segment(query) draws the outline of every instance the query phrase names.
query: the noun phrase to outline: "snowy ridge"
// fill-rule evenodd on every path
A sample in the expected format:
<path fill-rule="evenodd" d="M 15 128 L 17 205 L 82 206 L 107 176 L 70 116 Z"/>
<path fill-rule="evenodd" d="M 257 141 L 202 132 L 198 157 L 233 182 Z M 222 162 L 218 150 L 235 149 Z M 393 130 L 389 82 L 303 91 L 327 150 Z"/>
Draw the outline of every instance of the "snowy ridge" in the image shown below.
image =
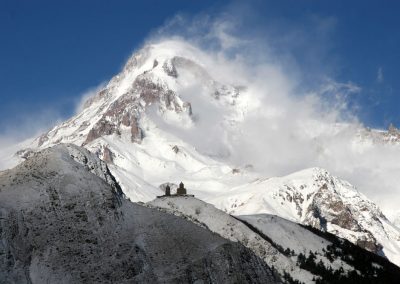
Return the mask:
<path fill-rule="evenodd" d="M 230 214 L 241 215 L 260 213 L 265 213 L 277 215 L 292 221 L 312 226 L 319 229 L 333 233 L 371 251 L 385 256 L 395 263 L 400 264 L 400 230 L 391 224 L 382 213 L 377 206 L 360 193 L 349 183 L 332 176 L 325 169 L 313 168 L 295 173 L 284 177 L 259 180 L 248 185 L 241 186 L 208 201 Z"/>
<path fill-rule="evenodd" d="M 300 225 L 273 215 L 260 214 L 256 215 L 246 215 L 238 216 L 238 218 L 259 231 L 262 234 L 268 235 L 272 242 L 279 246 L 281 251 L 293 258 L 297 257 L 297 265 L 318 275 L 318 279 L 342 283 L 354 283 L 369 282 L 365 279 L 350 279 L 356 275 L 369 275 L 371 283 L 379 282 L 392 283 L 394 279 L 398 279 L 398 271 L 393 275 L 391 281 L 387 277 L 379 274 L 385 266 L 390 271 L 395 271 L 399 268 L 384 259 L 376 256 L 371 257 L 368 253 L 359 251 L 358 247 L 347 244 L 344 240 L 332 235 L 311 230 Z M 338 277 L 342 277 L 346 278 L 347 274 L 347 279 L 333 279 Z M 309 264 L 312 258 L 315 265 Z"/>
<path fill-rule="evenodd" d="M 305 283 L 313 283 L 312 279 L 313 275 L 308 272 L 298 268 L 293 260 L 283 255 L 268 242 L 252 231 L 239 221 L 227 214 L 217 209 L 213 206 L 195 198 L 186 196 L 187 197 L 164 197 L 156 199 L 146 204 L 152 208 L 159 208 L 167 210 L 165 211 L 179 216 L 183 216 L 196 223 L 201 225 L 227 239 L 235 242 L 239 242 L 250 249 L 267 263 L 274 266 L 282 274 L 286 271 L 295 279 L 299 280 Z"/>
<path fill-rule="evenodd" d="M 369 129 L 362 129 L 358 132 L 358 136 L 361 142 L 366 143 L 372 143 L 387 144 L 396 145 L 400 144 L 400 130 L 395 127 L 391 124 L 388 129 L 387 131 L 383 130 Z"/>
<path fill-rule="evenodd" d="M 330 242 L 321 237 L 317 236 L 311 232 L 305 229 L 298 224 L 279 217 L 274 215 L 262 214 L 255 215 L 241 215 L 236 217 L 256 227 L 266 234 L 276 243 L 285 248 L 290 248 L 297 254 L 302 253 L 306 254 L 310 251 L 321 252 L 325 249 L 326 250 Z"/>
<path fill-rule="evenodd" d="M 400 269 L 385 259 L 363 250 L 335 236 L 321 233 L 321 236 L 300 225 L 273 215 L 259 214 L 233 217 L 217 209 L 213 206 L 190 196 L 171 196 L 158 198 L 148 203 L 147 206 L 182 217 L 200 226 L 208 229 L 229 240 L 243 244 L 270 265 L 273 265 L 288 284 L 296 280 L 306 283 L 313 283 L 318 280 L 336 283 L 357 283 L 381 281 L 385 283 L 390 283 L 400 275 Z"/>

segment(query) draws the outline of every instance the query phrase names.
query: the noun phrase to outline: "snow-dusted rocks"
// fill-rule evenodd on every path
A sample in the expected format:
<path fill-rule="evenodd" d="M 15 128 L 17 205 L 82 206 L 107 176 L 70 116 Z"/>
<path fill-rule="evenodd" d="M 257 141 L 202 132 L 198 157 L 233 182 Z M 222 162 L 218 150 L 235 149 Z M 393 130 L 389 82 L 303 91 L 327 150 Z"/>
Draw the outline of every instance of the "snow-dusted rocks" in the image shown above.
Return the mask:
<path fill-rule="evenodd" d="M 361 129 L 358 134 L 359 139 L 364 142 L 371 141 L 372 143 L 383 144 L 387 144 L 396 145 L 400 144 L 400 130 L 395 127 L 391 124 L 390 125 L 387 131 L 383 130 L 367 129 Z"/>
<path fill-rule="evenodd" d="M 376 205 L 359 192 L 350 184 L 331 175 L 325 170 L 318 168 L 313 168 L 295 173 L 288 176 L 266 179 L 261 179 L 250 184 L 241 186 L 210 200 L 213 204 L 231 214 L 239 215 L 259 213 L 273 214 L 306 225 L 310 225 L 323 231 L 327 231 L 346 239 L 366 249 L 387 257 L 396 264 L 400 265 L 400 230 L 389 222 Z"/>
<path fill-rule="evenodd" d="M 139 143 L 146 134 L 141 121 L 143 114 L 150 106 L 155 105 L 160 115 L 172 119 L 178 119 L 177 123 L 183 120 L 190 124 L 192 112 L 192 106 L 190 102 L 184 100 L 178 92 L 188 84 L 188 78 L 180 77 L 177 70 L 180 70 L 186 74 L 190 74 L 203 84 L 212 99 L 216 99 L 232 103 L 239 94 L 239 88 L 222 84 L 212 79 L 206 70 L 192 60 L 178 56 L 173 56 L 167 46 L 160 44 L 145 47 L 130 58 L 121 73 L 116 76 L 101 90 L 94 96 L 88 99 L 83 105 L 82 112 L 61 125 L 57 126 L 53 129 L 39 137 L 36 142 L 38 147 L 45 147 L 60 143 L 88 144 L 101 137 L 112 135 L 121 136 L 125 132 L 129 132 L 130 142 Z"/>
<path fill-rule="evenodd" d="M 104 163 L 84 149 L 70 145 L 60 145 L 39 152 L 12 170 L 0 172 L 0 282 L 5 283 L 279 283 L 278 279 L 264 262 L 243 246 L 226 240 L 207 230 L 180 218 L 132 203 L 125 199 Z"/>

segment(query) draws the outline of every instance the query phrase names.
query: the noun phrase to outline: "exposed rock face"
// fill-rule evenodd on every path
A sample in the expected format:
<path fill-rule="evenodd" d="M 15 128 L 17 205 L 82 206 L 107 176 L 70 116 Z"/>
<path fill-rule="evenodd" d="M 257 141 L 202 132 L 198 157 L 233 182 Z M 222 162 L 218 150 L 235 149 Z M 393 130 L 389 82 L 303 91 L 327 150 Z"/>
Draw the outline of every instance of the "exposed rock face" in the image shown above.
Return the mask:
<path fill-rule="evenodd" d="M 279 282 L 265 263 L 248 250 L 239 244 L 230 242 L 210 232 L 183 219 L 132 203 L 124 199 L 120 188 L 104 163 L 84 149 L 70 145 L 61 145 L 41 151 L 15 168 L 0 173 L 0 283 L 214 283 L 275 283 Z"/>
<path fill-rule="evenodd" d="M 376 239 L 371 231 L 365 227 L 363 223 L 359 221 L 362 218 L 356 208 L 354 208 L 353 204 L 346 203 L 340 196 L 328 189 L 327 185 L 323 185 L 320 189 L 313 197 L 313 199 L 306 211 L 306 217 L 304 220 L 304 224 L 310 225 L 323 231 L 330 231 L 333 229 L 328 229 L 328 224 L 332 224 L 338 226 L 335 230 L 336 234 L 342 235 L 339 231 L 342 229 L 358 233 L 357 237 L 353 237 L 353 242 L 366 250 L 382 255 L 382 246 Z M 377 218 L 373 221 L 368 219 L 368 222 L 374 222 L 379 228 L 383 229 L 382 223 Z M 381 212 L 377 212 L 379 216 L 385 218 Z M 369 211 L 374 208 L 368 208 Z"/>
<path fill-rule="evenodd" d="M 159 111 L 163 112 L 168 111 L 179 113 L 185 112 L 188 116 L 192 115 L 192 108 L 190 102 L 183 102 L 180 97 L 164 83 L 154 76 L 152 72 L 145 71 L 135 77 L 127 91 L 108 106 L 103 104 L 100 108 L 102 112 L 101 117 L 93 126 L 90 130 L 83 144 L 87 144 L 100 137 L 113 134 L 121 135 L 121 126 L 129 127 L 131 132 L 131 141 L 135 143 L 140 143 L 144 136 L 144 133 L 139 124 L 141 114 L 147 106 L 155 103 L 159 103 Z M 113 94 L 113 79 L 107 88 L 99 92 L 96 96 L 91 98 L 85 103 L 84 107 L 89 108 L 96 103 L 100 103 Z M 167 74 L 174 78 L 178 77 L 175 65 L 175 59 L 165 61 L 162 67 Z M 40 146 L 49 139 L 44 134 L 39 141 Z M 159 65 L 156 59 L 153 64 L 153 69 Z M 124 70 L 128 70 L 130 63 L 128 63 Z M 117 79 L 121 76 L 128 76 L 124 74 L 118 75 Z M 139 65 L 132 63 L 133 68 Z M 85 128 L 89 125 L 84 124 Z"/>
<path fill-rule="evenodd" d="M 352 240 L 358 245 L 368 250 L 378 254 L 382 254 L 382 247 L 377 241 L 368 227 L 373 223 L 377 228 L 383 229 L 383 225 L 379 218 L 386 220 L 381 211 L 371 202 L 365 200 L 353 193 L 355 199 L 344 198 L 345 192 L 340 193 L 337 188 L 339 187 L 341 182 L 333 177 L 326 170 L 316 170 L 315 182 L 319 184 L 319 190 L 314 193 L 310 204 L 304 213 L 304 224 L 308 224 L 324 231 L 328 231 L 328 226 L 335 225 L 337 229 L 329 229 L 331 231 L 336 230 L 336 234 L 341 235 L 338 231 L 344 229 L 351 232 L 356 232 L 357 236 Z M 366 208 L 372 220 L 369 220 L 364 217 L 366 211 L 360 210 L 359 206 Z M 357 198 L 357 206 L 352 202 Z M 350 192 L 346 194 L 352 194 Z"/>
<path fill-rule="evenodd" d="M 104 146 L 102 156 L 102 160 L 108 164 L 113 164 L 113 155 L 114 155 L 110 149 L 106 146 Z"/>
<path fill-rule="evenodd" d="M 393 253 L 393 248 L 398 249 L 400 238 L 400 232 L 387 219 L 376 205 L 360 193 L 350 184 L 333 176 L 324 169 L 312 168 L 281 178 L 274 178 L 258 181 L 251 185 L 233 190 L 227 196 L 223 195 L 212 201 L 214 204 L 232 214 L 239 215 L 250 214 L 254 208 L 264 208 L 263 212 L 282 216 L 287 219 L 311 226 L 320 230 L 329 232 L 346 239 L 363 248 L 379 255 L 387 255 L 396 260 L 396 253 Z"/>
<path fill-rule="evenodd" d="M 16 152 L 15 155 L 25 160 L 32 156 L 33 154 L 34 156 L 34 152 L 33 150 L 28 148 L 29 149 L 23 149 Z"/>
<path fill-rule="evenodd" d="M 43 144 L 49 140 L 48 136 L 45 134 L 43 134 L 43 135 L 39 137 L 38 141 L 38 145 L 39 147 L 43 145 Z"/>
<path fill-rule="evenodd" d="M 192 104 L 181 97 L 178 90 L 178 86 L 184 85 L 188 82 L 180 81 L 178 70 L 183 70 L 187 74 L 193 75 L 207 90 L 211 97 L 218 100 L 225 99 L 227 104 L 233 105 L 240 92 L 240 88 L 222 84 L 214 80 L 202 66 L 192 60 L 184 57 L 159 54 L 152 46 L 147 46 L 132 56 L 128 61 L 120 74 L 116 75 L 112 80 L 94 96 L 87 99 L 83 105 L 81 112 L 67 121 L 44 134 L 37 139 L 37 146 L 42 148 L 61 143 L 73 143 L 79 145 L 87 145 L 99 138 L 111 135 L 121 136 L 127 128 L 130 133 L 130 141 L 134 143 L 140 143 L 146 134 L 141 124 L 141 120 L 149 106 L 155 105 L 157 110 L 161 115 L 170 113 L 180 115 L 190 120 L 192 119 Z"/>
<path fill-rule="evenodd" d="M 316 222 L 312 222 L 310 217 L 308 222 L 313 223 L 314 227 L 318 227 L 320 229 L 326 230 L 327 221 L 347 230 L 357 231 L 361 230 L 361 228 L 354 216 L 352 212 L 352 208 L 344 203 L 337 195 L 328 190 L 325 184 L 319 190 L 313 197 L 312 203 L 310 205 L 307 209 L 307 213 L 306 214 L 315 218 L 319 220 Z M 323 205 L 325 210 L 322 213 L 320 206 Z"/>
<path fill-rule="evenodd" d="M 363 141 L 372 141 L 373 143 L 382 144 L 399 144 L 400 142 L 400 130 L 397 128 L 392 124 L 390 124 L 387 130 L 372 130 L 368 128 L 360 130 L 357 136 Z"/>
<path fill-rule="evenodd" d="M 165 85 L 156 80 L 151 73 L 146 72 L 137 76 L 132 85 L 125 94 L 121 96 L 116 100 L 104 111 L 100 120 L 96 122 L 89 132 L 85 141 L 84 145 L 89 143 L 100 137 L 113 134 L 121 135 L 121 125 L 130 128 L 131 138 L 131 142 L 140 143 L 144 137 L 144 133 L 140 126 L 140 119 L 141 113 L 145 110 L 147 106 L 157 102 L 161 111 L 171 111 L 179 113 L 183 112 L 192 115 L 191 104 L 187 102 L 182 102 L 175 92 L 171 90 Z M 96 96 L 103 96 L 103 91 Z"/>
<path fill-rule="evenodd" d="M 167 60 L 169 61 L 164 62 L 163 67 L 164 70 L 167 75 L 172 77 L 177 78 L 178 76 L 178 74 L 175 66 L 171 60 Z"/>
<path fill-rule="evenodd" d="M 116 134 L 119 135 L 120 133 L 118 127 L 105 119 L 102 119 L 96 123 L 94 127 L 90 130 L 84 143 L 85 144 L 87 144 L 100 137 L 106 135 Z"/>

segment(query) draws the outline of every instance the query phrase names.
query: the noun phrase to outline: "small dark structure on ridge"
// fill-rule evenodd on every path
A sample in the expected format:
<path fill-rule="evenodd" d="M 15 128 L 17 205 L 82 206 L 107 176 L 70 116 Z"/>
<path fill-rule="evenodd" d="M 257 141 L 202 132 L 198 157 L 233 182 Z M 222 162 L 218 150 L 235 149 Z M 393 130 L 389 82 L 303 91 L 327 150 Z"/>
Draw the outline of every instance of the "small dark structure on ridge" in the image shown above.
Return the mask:
<path fill-rule="evenodd" d="M 158 198 L 165 197 L 174 197 L 185 196 L 194 197 L 194 195 L 187 194 L 187 190 L 184 186 L 183 182 L 180 182 L 179 186 L 177 189 L 177 190 L 176 194 L 171 194 L 171 188 L 168 182 L 167 186 L 166 184 L 165 190 L 165 194 L 161 196 L 157 196 Z"/>
<path fill-rule="evenodd" d="M 165 189 L 165 196 L 170 196 L 171 194 L 171 190 L 169 185 L 167 185 Z"/>
<path fill-rule="evenodd" d="M 180 181 L 179 188 L 177 190 L 177 195 L 186 195 L 187 193 L 186 189 L 184 188 L 184 184 L 181 182 Z"/>

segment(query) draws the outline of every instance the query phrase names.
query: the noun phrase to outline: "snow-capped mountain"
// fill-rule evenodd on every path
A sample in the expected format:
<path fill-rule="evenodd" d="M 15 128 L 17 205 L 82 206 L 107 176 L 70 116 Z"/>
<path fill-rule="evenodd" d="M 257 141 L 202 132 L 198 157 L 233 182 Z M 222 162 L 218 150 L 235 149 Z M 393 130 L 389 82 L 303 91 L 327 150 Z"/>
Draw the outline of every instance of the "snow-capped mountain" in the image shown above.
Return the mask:
<path fill-rule="evenodd" d="M 193 180 L 192 184 L 201 187 L 200 181 L 209 181 L 213 191 L 221 187 L 230 188 L 232 168 L 206 155 L 200 154 L 194 146 L 185 142 L 167 129 L 192 129 L 199 114 L 197 109 L 193 114 L 191 104 L 182 94 L 192 87 L 191 81 L 195 79 L 200 84 L 204 97 L 200 98 L 215 107 L 215 111 L 230 109 L 224 120 L 225 124 L 217 127 L 228 127 L 246 111 L 246 101 L 239 96 L 240 88 L 221 84 L 211 78 L 207 71 L 193 61 L 190 46 L 183 50 L 176 50 L 173 42 L 143 48 L 130 59 L 121 73 L 113 78 L 106 87 L 84 104 L 82 112 L 44 134 L 23 150 L 18 152 L 19 157 L 28 157 L 32 150 L 41 149 L 61 143 L 72 143 L 84 146 L 109 163 L 112 170 L 131 201 L 149 201 L 162 192 L 157 186 L 167 181 Z M 227 184 L 220 185 L 221 175 L 226 175 Z M 235 107 L 241 105 L 240 109 Z"/>
<path fill-rule="evenodd" d="M 78 114 L 32 141 L 27 141 L 16 154 L 21 159 L 26 159 L 36 151 L 62 143 L 72 143 L 86 148 L 106 162 L 125 194 L 130 200 L 147 202 L 162 194 L 165 183 L 184 181 L 192 194 L 232 214 L 272 213 L 288 219 L 334 233 L 376 253 L 383 254 L 396 264 L 400 265 L 400 231 L 388 221 L 377 206 L 357 191 L 351 185 L 332 176 L 324 170 L 312 169 L 281 178 L 264 179 L 262 174 L 252 170 L 252 165 L 234 165 L 228 158 L 231 152 L 230 143 L 243 135 L 238 125 L 257 107 L 258 100 L 237 78 L 238 84 L 228 83 L 213 76 L 212 71 L 205 68 L 203 63 L 210 60 L 199 50 L 190 45 L 174 41 L 165 41 L 160 43 L 147 45 L 131 57 L 121 72 L 94 96 L 86 100 Z M 376 134 L 381 138 L 387 134 Z M 365 134 L 363 139 L 370 139 Z"/>

